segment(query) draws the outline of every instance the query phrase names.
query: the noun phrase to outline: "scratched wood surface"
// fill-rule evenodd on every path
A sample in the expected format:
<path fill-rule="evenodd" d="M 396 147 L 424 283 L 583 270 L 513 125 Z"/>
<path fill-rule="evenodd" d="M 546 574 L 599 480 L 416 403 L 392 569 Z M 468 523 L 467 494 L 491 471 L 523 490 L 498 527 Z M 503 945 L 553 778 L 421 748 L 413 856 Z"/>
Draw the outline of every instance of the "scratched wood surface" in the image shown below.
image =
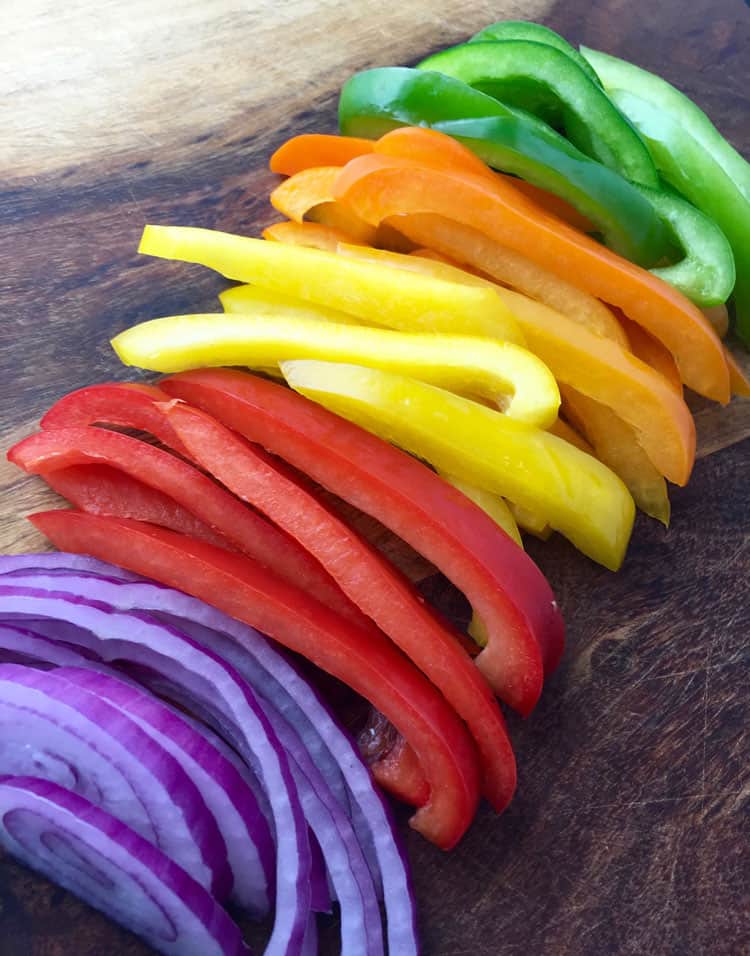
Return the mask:
<path fill-rule="evenodd" d="M 661 71 L 701 103 L 733 143 L 750 156 L 750 9 L 740 0 L 620 0 L 400 2 L 170 0 L 5 2 L 0 27 L 0 88 L 3 98 L 0 144 L 0 407 L 3 447 L 30 430 L 52 400 L 75 386 L 126 376 L 107 346 L 110 335 L 139 320 L 163 314 L 214 309 L 223 281 L 200 268 L 139 259 L 134 252 L 145 221 L 199 225 L 255 234 L 275 218 L 266 199 L 275 179 L 264 167 L 271 149 L 292 132 L 334 130 L 337 89 L 353 71 L 370 66 L 413 62 L 503 16 L 541 19 L 575 41 L 609 50 Z M 616 576 L 594 566 L 559 539 L 529 545 L 557 592 L 568 622 L 569 647 L 564 661 L 530 720 L 509 719 L 521 769 L 518 794 L 510 810 L 499 820 L 484 808 L 460 848 L 446 856 L 409 833 L 425 956 L 597 956 L 611 954 L 738 956 L 750 952 L 748 642 L 750 414 L 746 403 L 721 410 L 698 401 L 699 460 L 689 488 L 674 491 L 671 529 L 639 517 L 625 568 Z M 0 955 L 5 956 L 143 956 L 147 948 L 63 892 L 6 859 L 0 859 Z M 13 552 L 44 547 L 22 518 L 54 499 L 3 464 L 0 474 L 0 548 Z M 465 620 L 465 603 L 426 564 L 381 534 L 380 540 L 445 611 Z M 333 917 L 322 924 L 322 953 L 337 953 L 337 923 Z"/>

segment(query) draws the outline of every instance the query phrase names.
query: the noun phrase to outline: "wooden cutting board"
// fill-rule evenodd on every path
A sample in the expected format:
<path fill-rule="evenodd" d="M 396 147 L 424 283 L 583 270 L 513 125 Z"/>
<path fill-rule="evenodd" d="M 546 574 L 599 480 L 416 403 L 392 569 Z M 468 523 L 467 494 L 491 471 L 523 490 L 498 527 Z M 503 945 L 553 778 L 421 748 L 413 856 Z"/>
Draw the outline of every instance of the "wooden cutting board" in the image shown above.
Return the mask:
<path fill-rule="evenodd" d="M 3 448 L 31 429 L 51 401 L 76 386 L 131 375 L 118 365 L 107 343 L 112 334 L 140 320 L 164 314 L 215 309 L 222 280 L 199 268 L 136 257 L 136 245 L 144 222 L 189 224 L 255 234 L 276 218 L 266 199 L 276 180 L 265 168 L 270 151 L 291 133 L 335 130 L 337 90 L 352 72 L 369 66 L 411 63 L 501 17 L 539 18 L 577 42 L 608 50 L 660 71 L 703 105 L 734 144 L 750 156 L 750 9 L 740 0 L 570 0 L 401 2 L 170 0 L 5 2 L 0 30 L 0 71 L 3 99 L 0 139 L 0 401 Z M 530 720 L 509 719 L 520 767 L 519 794 L 501 819 L 484 809 L 457 851 L 444 855 L 407 830 L 426 956 L 595 956 L 621 954 L 736 956 L 750 952 L 748 665 L 750 410 L 737 401 L 726 410 L 696 402 L 700 457 L 690 487 L 674 491 L 671 529 L 639 517 L 626 566 L 615 576 L 593 565 L 560 539 L 528 546 L 557 591 L 568 622 L 568 653 Z M 6 858 L 0 861 L 0 955 L 5 956 L 134 956 L 148 952 L 141 943 Z M 23 518 L 54 499 L 4 464 L 0 476 L 0 548 L 8 553 L 45 547 Z M 379 538 L 447 612 L 466 618 L 464 602 L 426 564 L 381 534 Z M 337 953 L 337 921 L 323 920 L 322 953 Z"/>

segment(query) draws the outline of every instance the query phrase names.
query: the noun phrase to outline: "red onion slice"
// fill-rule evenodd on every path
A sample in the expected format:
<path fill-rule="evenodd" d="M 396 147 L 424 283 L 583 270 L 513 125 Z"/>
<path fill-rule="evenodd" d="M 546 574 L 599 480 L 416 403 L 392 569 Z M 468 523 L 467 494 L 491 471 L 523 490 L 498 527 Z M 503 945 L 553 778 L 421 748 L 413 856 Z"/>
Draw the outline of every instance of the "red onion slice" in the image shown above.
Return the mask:
<path fill-rule="evenodd" d="M 0 775 L 0 844 L 14 857 L 70 891 L 140 937 L 165 956 L 250 956 L 237 927 L 205 889 L 157 848 L 122 823 L 83 798 L 45 780 Z"/>
<path fill-rule="evenodd" d="M 224 841 L 212 816 L 194 783 L 176 760 L 123 713 L 92 694 L 58 677 L 55 671 L 46 672 L 18 664 L 4 664 L 0 666 L 0 768 L 9 775 L 42 777 L 70 789 L 112 814 L 162 850 L 197 881 L 219 899 L 227 898 L 232 884 Z"/>
<path fill-rule="evenodd" d="M 55 670 L 54 675 L 103 699 L 132 719 L 140 728 L 176 759 L 196 786 L 217 823 L 225 844 L 234 881 L 232 899 L 256 917 L 264 917 L 270 911 L 275 853 L 271 833 L 254 791 L 226 755 L 228 749 L 200 726 L 139 687 L 107 674 L 77 667 L 62 667 Z"/>
<path fill-rule="evenodd" d="M 15 663 L 32 664 L 35 666 L 82 667 L 97 659 L 92 655 L 86 655 L 78 649 L 25 627 L 13 626 L 9 624 L 0 624 L 0 663 Z"/>
<path fill-rule="evenodd" d="M 266 790 L 273 815 L 277 846 L 276 905 L 274 925 L 265 956 L 299 956 L 310 911 L 310 853 L 304 817 L 285 752 L 249 686 L 230 665 L 174 628 L 140 612 L 120 612 L 104 602 L 69 593 L 25 586 L 4 576 L 0 589 L 0 618 L 46 618 L 69 623 L 66 638 L 98 654 L 104 661 L 133 664 L 158 679 L 178 701 L 182 696 L 190 700 L 191 708 L 210 718 L 216 730 L 232 743 L 254 770 Z M 97 579 L 93 576 L 83 578 L 83 593 L 92 593 Z M 63 578 L 55 575 L 54 580 L 61 588 Z"/>
<path fill-rule="evenodd" d="M 74 581 L 82 560 L 85 573 L 99 575 L 98 591 L 103 599 L 122 609 L 142 607 L 185 630 L 202 644 L 216 648 L 245 678 L 266 701 L 271 701 L 302 739 L 314 762 L 341 801 L 344 783 L 355 829 L 370 864 L 376 885 L 382 883 L 387 920 L 388 952 L 408 956 L 419 953 L 414 900 L 408 866 L 393 824 L 389 806 L 378 791 L 352 740 L 339 726 L 315 690 L 273 645 L 251 628 L 192 597 L 134 575 L 99 560 L 56 552 L 47 554 L 25 556 L 26 566 L 41 586 L 55 587 L 56 577 L 45 578 L 46 572 L 65 575 L 66 564 L 72 564 L 65 587 L 75 590 L 86 587 L 86 580 Z M 24 573 L 22 559 L 0 557 L 0 572 L 11 571 L 11 578 Z"/>

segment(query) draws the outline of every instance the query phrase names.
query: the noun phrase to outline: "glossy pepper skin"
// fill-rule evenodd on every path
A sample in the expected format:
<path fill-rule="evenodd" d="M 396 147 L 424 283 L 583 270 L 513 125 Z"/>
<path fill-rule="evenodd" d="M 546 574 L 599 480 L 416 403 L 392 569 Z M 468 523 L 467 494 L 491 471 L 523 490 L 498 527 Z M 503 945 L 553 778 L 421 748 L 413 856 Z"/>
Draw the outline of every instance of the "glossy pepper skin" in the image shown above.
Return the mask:
<path fill-rule="evenodd" d="M 355 366 L 301 360 L 282 363 L 282 370 L 290 386 L 320 404 L 430 462 L 435 468 L 458 475 L 486 490 L 505 497 L 541 515 L 588 556 L 614 571 L 622 564 L 631 532 L 635 511 L 632 498 L 620 479 L 599 461 L 545 431 L 507 420 L 498 412 L 436 388 L 400 376 Z"/>
<path fill-rule="evenodd" d="M 668 240 L 660 219 L 651 206 L 625 178 L 590 158 L 545 124 L 509 107 L 454 78 L 438 73 L 402 68 L 380 68 L 356 74 L 343 86 L 339 103 L 339 124 L 343 134 L 375 138 L 400 125 L 438 128 L 469 146 L 491 167 L 515 175 L 566 200 L 596 226 L 610 247 L 641 265 L 650 266 L 662 257 Z"/>
<path fill-rule="evenodd" d="M 523 714 L 531 713 L 541 691 L 544 673 L 555 669 L 562 652 L 564 635 L 562 617 L 546 580 L 531 559 L 481 510 L 417 460 L 285 388 L 252 375 L 222 368 L 177 374 L 160 383 L 166 392 L 208 412 L 226 425 L 278 455 L 342 499 L 374 517 L 431 561 L 462 591 L 485 622 L 490 640 L 479 660 L 481 669 L 497 693 Z"/>
<path fill-rule="evenodd" d="M 515 344 L 487 339 L 435 334 L 417 334 L 303 318 L 293 309 L 256 307 L 245 314 L 206 314 L 166 317 L 141 323 L 116 336 L 111 343 L 122 363 L 165 373 L 205 367 L 244 366 L 257 369 L 272 366 L 288 358 L 310 358 L 358 363 L 400 372 L 463 394 L 476 394 L 498 404 L 511 417 L 547 428 L 556 418 L 560 396 L 553 376 L 539 358 Z"/>
<path fill-rule="evenodd" d="M 231 547 L 259 563 L 290 584 L 304 589 L 343 616 L 365 628 L 371 626 L 311 556 L 297 542 L 261 516 L 248 508 L 189 463 L 145 442 L 111 430 L 76 426 L 45 429 L 20 441 L 8 451 L 7 459 L 27 472 L 45 477 L 59 469 L 84 465 L 112 468 L 170 498 L 182 509 L 222 536 Z M 119 424 L 136 427 L 133 423 L 123 422 L 127 415 L 121 413 Z M 99 511 L 106 513 L 106 504 L 100 500 Z M 125 402 L 131 393 L 124 391 Z M 180 531 L 189 529 L 178 525 Z"/>
<path fill-rule="evenodd" d="M 474 42 L 450 48 L 428 57 L 418 65 L 418 69 L 440 72 L 460 80 L 510 105 L 525 110 L 554 125 L 563 127 L 569 140 L 583 152 L 632 181 L 656 188 L 658 184 L 657 172 L 649 153 L 636 132 L 630 127 L 600 88 L 563 52 L 547 45 L 524 40 L 505 40 L 497 42 Z"/>
<path fill-rule="evenodd" d="M 602 86 L 599 78 L 586 59 L 570 44 L 556 32 L 541 24 L 528 21 L 520 21 L 506 20 L 497 22 L 486 27 L 470 38 L 470 42 L 479 42 L 517 40 L 529 41 L 543 44 L 553 47 L 566 55 L 585 73 L 589 80 L 598 86 Z"/>
<path fill-rule="evenodd" d="M 726 403 L 729 397 L 728 371 L 721 343 L 704 315 L 674 288 L 539 209 L 505 181 L 499 180 L 491 187 L 484 178 L 428 168 L 405 160 L 373 154 L 355 159 L 343 168 L 336 185 L 336 195 L 369 221 L 376 224 L 392 216 L 420 212 L 432 212 L 479 231 L 496 242 L 525 253 L 547 269 L 564 277 L 575 271 L 579 285 L 589 293 L 619 307 L 666 345 L 675 357 L 685 384 L 707 397 Z"/>
<path fill-rule="evenodd" d="M 665 116 L 648 102 L 625 91 L 614 91 L 611 95 L 640 131 L 655 157 L 664 178 L 718 225 L 728 240 L 733 253 L 736 270 L 736 280 L 733 291 L 737 332 L 746 344 L 750 344 L 750 203 L 716 160 L 702 149 L 678 121 Z"/>
<path fill-rule="evenodd" d="M 515 761 L 501 711 L 491 690 L 453 633 L 422 600 L 411 583 L 325 504 L 292 477 L 280 473 L 271 459 L 207 414 L 182 403 L 173 403 L 164 411 L 196 461 L 233 493 L 259 510 L 301 544 L 325 568 L 353 603 L 378 625 L 440 691 L 459 716 L 464 719 L 476 743 L 482 768 L 482 793 L 499 813 L 509 804 L 516 784 Z"/>
<path fill-rule="evenodd" d="M 442 316 L 445 331 L 460 333 L 463 325 L 484 324 L 495 331 L 502 326 L 504 339 L 523 345 L 523 338 L 511 314 L 491 289 L 467 288 L 451 283 L 438 283 L 422 275 L 399 272 L 378 264 L 346 260 L 328 251 L 254 239 L 206 229 L 149 225 L 145 227 L 139 248 L 140 253 L 202 264 L 218 271 L 227 277 L 349 313 L 374 324 L 397 327 L 407 322 L 410 329 L 421 321 L 431 329 L 434 321 Z"/>
<path fill-rule="evenodd" d="M 209 544 L 136 521 L 90 515 L 74 511 L 51 511 L 31 516 L 32 523 L 60 550 L 91 555 L 191 594 L 267 634 L 348 684 L 380 710 L 414 747 L 430 784 L 429 798 L 411 820 L 412 826 L 443 849 L 452 849 L 473 819 L 478 801 L 478 773 L 475 749 L 462 724 L 440 694 L 386 638 L 363 633 L 308 595 L 282 582 L 257 565 Z"/>
<path fill-rule="evenodd" d="M 619 340 L 600 334 L 537 301 L 497 285 L 497 291 L 516 315 L 532 350 L 542 358 L 560 383 L 568 385 L 609 407 L 636 430 L 639 442 L 661 474 L 678 484 L 686 484 L 695 459 L 695 425 L 689 410 L 682 398 L 681 382 L 671 355 L 661 344 L 632 322 L 628 326 L 633 352 L 620 344 Z M 481 232 L 440 216 L 403 216 L 400 226 L 411 238 L 436 250 L 440 255 L 489 277 L 503 279 L 496 270 L 497 244 Z M 460 275 L 462 271 L 441 262 L 412 257 L 426 269 L 448 269 L 451 275 Z M 482 281 L 473 273 L 464 273 L 468 282 Z M 667 376 L 677 372 L 676 382 Z"/>

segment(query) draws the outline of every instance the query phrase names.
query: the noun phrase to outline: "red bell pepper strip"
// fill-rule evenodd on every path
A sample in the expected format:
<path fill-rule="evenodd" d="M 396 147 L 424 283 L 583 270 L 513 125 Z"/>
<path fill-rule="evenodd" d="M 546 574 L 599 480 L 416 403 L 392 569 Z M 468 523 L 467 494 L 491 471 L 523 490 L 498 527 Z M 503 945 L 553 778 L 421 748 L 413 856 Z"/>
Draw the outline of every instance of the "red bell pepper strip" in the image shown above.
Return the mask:
<path fill-rule="evenodd" d="M 167 495 L 108 465 L 75 465 L 45 473 L 42 477 L 51 488 L 80 510 L 90 513 L 146 521 L 179 533 L 188 534 L 199 539 L 230 550 L 236 550 L 229 541 Z"/>
<path fill-rule="evenodd" d="M 161 381 L 162 390 L 208 412 L 229 427 L 281 457 L 342 498 L 378 520 L 432 562 L 465 593 L 476 613 L 485 621 L 489 641 L 476 662 L 501 698 L 525 715 L 531 712 L 541 692 L 544 672 L 553 670 L 560 658 L 564 640 L 563 620 L 548 584 L 536 565 L 482 510 L 419 461 L 287 389 L 246 373 L 221 368 L 181 373 Z"/>
<path fill-rule="evenodd" d="M 349 685 L 379 709 L 407 739 L 418 756 L 430 784 L 429 799 L 410 820 L 412 826 L 443 849 L 454 847 L 469 825 L 478 805 L 478 768 L 474 746 L 460 720 L 441 695 L 390 641 L 375 632 L 364 632 L 304 592 L 294 588 L 258 564 L 204 542 L 135 521 L 103 517 L 66 510 L 41 513 L 31 516 L 32 523 L 59 549 L 94 556 L 191 594 L 265 633 Z"/>
<path fill-rule="evenodd" d="M 188 450 L 192 459 L 241 499 L 256 508 L 316 557 L 354 604 L 370 617 L 435 685 L 468 726 L 477 746 L 483 773 L 482 793 L 499 813 L 509 804 L 516 784 L 515 760 L 502 713 L 489 685 L 449 629 L 422 600 L 411 583 L 374 548 L 344 522 L 331 509 L 292 478 L 281 474 L 267 455 L 205 413 L 178 401 L 163 407 L 167 418 Z"/>
<path fill-rule="evenodd" d="M 160 410 L 155 403 L 169 401 L 169 397 L 157 387 L 134 383 L 103 383 L 70 392 L 55 403 L 42 418 L 40 424 L 42 429 L 77 426 L 101 423 L 130 428 L 149 433 L 165 445 L 182 455 L 186 455 L 186 450 Z"/>
<path fill-rule="evenodd" d="M 67 428 L 48 428 L 19 442 L 9 450 L 7 458 L 27 472 L 44 475 L 55 470 L 73 465 L 94 464 L 113 467 L 166 494 L 201 521 L 217 531 L 237 548 L 290 583 L 302 588 L 350 620 L 365 628 L 372 625 L 344 595 L 318 562 L 286 534 L 243 504 L 190 464 L 161 449 L 121 433 L 102 429 L 80 426 Z M 122 409 L 119 423 L 135 427 Z"/>

